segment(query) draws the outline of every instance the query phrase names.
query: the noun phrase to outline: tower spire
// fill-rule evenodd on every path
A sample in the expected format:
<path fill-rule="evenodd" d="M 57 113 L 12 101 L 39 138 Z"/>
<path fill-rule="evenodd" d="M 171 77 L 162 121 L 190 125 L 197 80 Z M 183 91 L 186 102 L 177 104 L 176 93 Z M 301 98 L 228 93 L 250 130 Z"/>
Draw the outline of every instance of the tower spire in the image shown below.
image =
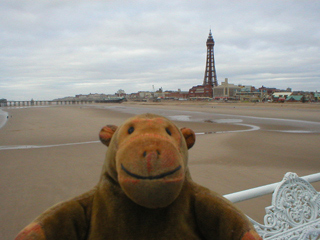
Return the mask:
<path fill-rule="evenodd" d="M 214 47 L 215 43 L 213 38 L 212 36 L 211 27 L 209 33 L 206 44 L 207 48 L 206 66 L 203 84 L 204 86 L 207 85 L 214 86 L 218 86 L 215 67 L 214 52 Z"/>

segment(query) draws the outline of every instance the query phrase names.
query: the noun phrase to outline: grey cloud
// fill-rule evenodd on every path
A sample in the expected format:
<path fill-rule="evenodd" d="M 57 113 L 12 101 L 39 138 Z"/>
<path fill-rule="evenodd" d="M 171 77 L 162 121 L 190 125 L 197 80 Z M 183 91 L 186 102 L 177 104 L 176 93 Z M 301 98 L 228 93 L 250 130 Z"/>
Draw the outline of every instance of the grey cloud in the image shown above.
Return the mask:
<path fill-rule="evenodd" d="M 179 88 L 185 90 L 202 83 L 206 50 L 205 42 L 211 27 L 216 44 L 215 49 L 216 66 L 219 83 L 227 76 L 230 82 L 258 86 L 262 85 L 281 88 L 291 87 L 297 90 L 319 90 L 319 58 L 320 54 L 319 43 L 320 31 L 318 26 L 320 3 L 316 1 L 201 1 L 102 1 L 76 0 L 60 1 L 53 0 L 29 1 L 10 0 L 0 2 L 0 52 L 0 97 L 11 99 L 44 99 L 91 92 L 115 93 L 120 88 L 129 93 L 141 90 L 151 90 L 152 85 L 173 90 Z"/>

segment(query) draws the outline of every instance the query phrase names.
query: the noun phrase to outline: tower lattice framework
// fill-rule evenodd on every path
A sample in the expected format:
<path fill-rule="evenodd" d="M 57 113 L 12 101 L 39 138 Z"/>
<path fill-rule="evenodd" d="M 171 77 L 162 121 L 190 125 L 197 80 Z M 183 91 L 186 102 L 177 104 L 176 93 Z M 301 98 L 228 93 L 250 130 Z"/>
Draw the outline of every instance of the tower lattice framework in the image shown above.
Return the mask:
<path fill-rule="evenodd" d="M 206 43 L 207 49 L 206 66 L 203 84 L 204 86 L 207 85 L 214 86 L 218 86 L 217 78 L 216 73 L 215 67 L 214 52 L 214 47 L 215 43 L 213 38 L 212 36 L 211 29 Z"/>

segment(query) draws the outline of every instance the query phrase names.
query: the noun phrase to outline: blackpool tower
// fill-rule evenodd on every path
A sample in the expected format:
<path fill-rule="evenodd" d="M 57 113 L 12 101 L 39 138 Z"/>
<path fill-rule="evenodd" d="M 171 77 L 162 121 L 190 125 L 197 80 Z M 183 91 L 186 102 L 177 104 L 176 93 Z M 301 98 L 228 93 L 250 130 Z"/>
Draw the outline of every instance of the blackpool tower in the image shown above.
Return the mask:
<path fill-rule="evenodd" d="M 209 34 L 206 44 L 207 48 L 206 66 L 203 84 L 203 86 L 209 85 L 213 87 L 218 85 L 216 74 L 215 66 L 214 53 L 214 47 L 215 43 L 213 37 L 212 38 L 211 28 Z"/>

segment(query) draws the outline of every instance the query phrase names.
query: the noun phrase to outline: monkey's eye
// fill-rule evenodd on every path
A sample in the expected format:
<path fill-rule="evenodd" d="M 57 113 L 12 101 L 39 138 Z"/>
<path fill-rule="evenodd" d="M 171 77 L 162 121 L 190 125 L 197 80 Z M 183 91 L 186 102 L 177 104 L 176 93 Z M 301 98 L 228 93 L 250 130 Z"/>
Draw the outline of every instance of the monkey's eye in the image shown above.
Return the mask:
<path fill-rule="evenodd" d="M 172 135 L 171 131 L 167 128 L 166 129 L 167 134 L 171 136 Z"/>
<path fill-rule="evenodd" d="M 128 130 L 129 135 L 130 134 L 134 132 L 134 127 L 130 127 Z"/>

